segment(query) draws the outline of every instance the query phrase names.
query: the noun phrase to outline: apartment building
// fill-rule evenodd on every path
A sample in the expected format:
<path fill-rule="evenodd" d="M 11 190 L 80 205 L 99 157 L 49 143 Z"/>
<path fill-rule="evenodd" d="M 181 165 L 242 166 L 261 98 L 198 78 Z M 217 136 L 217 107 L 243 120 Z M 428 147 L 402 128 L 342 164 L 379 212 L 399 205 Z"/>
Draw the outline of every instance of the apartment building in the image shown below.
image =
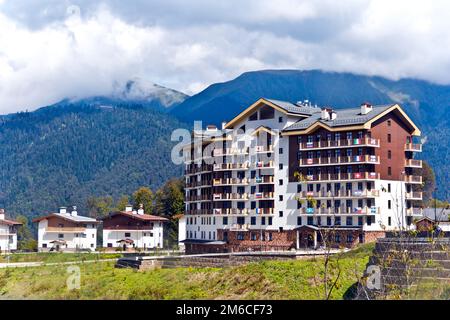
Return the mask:
<path fill-rule="evenodd" d="M 139 210 L 133 210 L 133 206 L 127 205 L 125 211 L 119 211 L 110 213 L 107 217 L 103 218 L 103 247 L 108 249 L 117 248 L 121 248 L 125 251 L 139 248 L 144 250 L 148 249 L 163 248 L 163 241 L 164 223 L 169 220 L 162 217 L 146 214 L 141 204 Z"/>
<path fill-rule="evenodd" d="M 14 220 L 6 219 L 5 209 L 0 209 L 0 253 L 15 251 L 17 250 L 17 228 L 23 224 Z"/>
<path fill-rule="evenodd" d="M 184 148 L 186 177 L 186 236 L 183 241 L 187 252 L 223 252 L 249 250 L 288 250 L 308 247 L 315 248 L 326 245 L 350 247 L 358 243 L 370 242 L 390 231 L 414 227 L 413 217 L 422 215 L 418 205 L 422 197 L 420 190 L 422 179 L 420 173 L 421 161 L 414 159 L 414 154 L 421 151 L 421 145 L 414 142 L 420 131 L 398 104 L 373 106 L 366 102 L 355 108 L 335 110 L 331 107 L 317 108 L 307 101 L 294 103 L 261 98 L 219 129 L 213 126 L 193 131 L 191 143 Z"/>
<path fill-rule="evenodd" d="M 56 251 L 68 252 L 83 251 L 95 251 L 97 246 L 97 227 L 99 223 L 96 219 L 79 215 L 76 206 L 73 206 L 71 211 L 68 211 L 66 207 L 61 207 L 57 213 L 54 213 L 34 219 L 33 222 L 38 223 L 38 250 L 41 252 Z"/>

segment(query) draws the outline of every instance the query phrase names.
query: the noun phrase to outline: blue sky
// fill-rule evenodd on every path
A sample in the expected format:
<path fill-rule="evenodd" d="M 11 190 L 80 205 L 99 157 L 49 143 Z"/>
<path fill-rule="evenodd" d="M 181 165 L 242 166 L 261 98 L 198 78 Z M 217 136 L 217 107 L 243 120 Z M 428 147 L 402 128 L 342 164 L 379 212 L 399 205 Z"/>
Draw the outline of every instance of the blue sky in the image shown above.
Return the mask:
<path fill-rule="evenodd" d="M 385 76 L 394 79 L 405 77 L 419 78 L 439 83 L 450 83 L 450 1 L 356 0 L 339 1 L 249 0 L 208 1 L 204 0 L 125 1 L 119 0 L 100 1 L 82 0 L 0 0 L 0 113 L 7 113 L 25 109 L 32 110 L 40 106 L 56 102 L 66 97 L 81 97 L 110 93 L 116 85 L 137 77 L 191 94 L 197 93 L 212 83 L 230 80 L 245 71 L 276 68 L 293 69 L 319 69 Z"/>

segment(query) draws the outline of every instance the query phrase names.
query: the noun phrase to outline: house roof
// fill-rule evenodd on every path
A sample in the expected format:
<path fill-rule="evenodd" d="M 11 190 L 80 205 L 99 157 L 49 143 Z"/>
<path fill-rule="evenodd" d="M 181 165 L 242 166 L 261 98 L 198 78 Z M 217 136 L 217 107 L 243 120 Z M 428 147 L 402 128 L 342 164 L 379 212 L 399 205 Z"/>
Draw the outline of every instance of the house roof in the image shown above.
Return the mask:
<path fill-rule="evenodd" d="M 22 223 L 12 220 L 4 219 L 0 219 L 0 224 L 12 226 L 15 225 L 22 225 Z"/>
<path fill-rule="evenodd" d="M 315 107 L 311 107 L 298 105 L 293 103 L 279 100 L 263 98 L 265 100 L 270 102 L 286 111 L 288 113 L 303 115 L 311 115 L 318 112 L 320 113 L 322 109 Z"/>
<path fill-rule="evenodd" d="M 88 217 L 78 215 L 74 216 L 69 213 L 64 214 L 60 213 L 51 213 L 51 214 L 34 219 L 33 222 L 37 222 L 54 217 L 56 217 L 69 221 L 79 223 L 100 223 L 96 219 Z"/>
<path fill-rule="evenodd" d="M 140 215 L 140 214 L 130 212 L 122 211 L 111 212 L 108 217 L 103 217 L 102 220 L 104 220 L 112 217 L 116 215 L 120 215 L 139 220 L 144 221 L 160 221 L 162 222 L 169 221 L 168 219 L 163 217 L 147 214 Z"/>

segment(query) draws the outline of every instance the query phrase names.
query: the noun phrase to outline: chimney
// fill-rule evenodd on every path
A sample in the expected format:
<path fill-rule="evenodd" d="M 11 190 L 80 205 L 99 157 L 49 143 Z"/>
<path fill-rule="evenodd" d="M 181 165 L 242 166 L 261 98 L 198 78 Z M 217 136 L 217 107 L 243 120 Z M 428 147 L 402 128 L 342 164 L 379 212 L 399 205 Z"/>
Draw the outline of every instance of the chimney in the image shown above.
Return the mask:
<path fill-rule="evenodd" d="M 366 103 L 361 104 L 361 115 L 365 115 L 372 111 L 372 105 L 370 103 L 364 102 Z"/>
<path fill-rule="evenodd" d="M 60 207 L 59 209 L 59 213 L 62 214 L 66 214 L 67 212 L 67 211 L 66 207 Z"/>
<path fill-rule="evenodd" d="M 71 215 L 73 216 L 77 216 L 78 215 L 77 212 L 77 207 L 76 206 L 72 206 L 72 210 Z"/>
<path fill-rule="evenodd" d="M 222 123 L 222 130 L 226 130 L 225 129 L 227 123 L 228 122 L 224 121 Z"/>
<path fill-rule="evenodd" d="M 329 112 L 327 108 L 323 108 L 321 112 L 321 120 L 329 120 L 330 118 Z"/>
<path fill-rule="evenodd" d="M 0 220 L 5 220 L 5 210 L 4 209 L 0 209 Z"/>
<path fill-rule="evenodd" d="M 139 205 L 138 214 L 140 215 L 144 215 L 144 208 L 143 204 L 141 204 Z"/>
<path fill-rule="evenodd" d="M 137 212 L 138 211 L 134 210 L 133 209 L 132 214 L 137 214 Z"/>
<path fill-rule="evenodd" d="M 127 206 L 126 204 L 125 211 L 126 212 L 132 212 L 133 210 L 132 205 L 128 204 Z"/>

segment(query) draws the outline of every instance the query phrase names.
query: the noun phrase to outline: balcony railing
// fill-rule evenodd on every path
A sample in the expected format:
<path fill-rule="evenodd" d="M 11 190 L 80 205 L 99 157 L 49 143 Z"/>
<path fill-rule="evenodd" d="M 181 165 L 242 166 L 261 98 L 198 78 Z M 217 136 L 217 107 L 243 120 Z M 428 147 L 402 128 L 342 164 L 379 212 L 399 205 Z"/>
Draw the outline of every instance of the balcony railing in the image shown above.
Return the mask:
<path fill-rule="evenodd" d="M 253 214 L 273 214 L 274 212 L 274 208 L 259 208 L 257 209 L 252 209 L 249 211 Z"/>
<path fill-rule="evenodd" d="M 370 215 L 377 214 L 381 213 L 380 212 L 380 208 L 375 206 L 369 207 L 354 208 L 350 207 L 340 206 L 342 207 L 319 208 L 301 208 L 301 214 L 322 214 L 326 215 L 345 214 Z"/>
<path fill-rule="evenodd" d="M 211 214 L 213 213 L 213 209 L 193 209 L 191 210 L 187 210 L 186 209 L 185 214 L 190 215 L 202 215 Z"/>
<path fill-rule="evenodd" d="M 218 149 L 214 149 L 213 154 L 214 157 L 220 156 L 235 155 L 248 154 L 249 150 L 248 146 L 247 148 L 232 148 Z"/>
<path fill-rule="evenodd" d="M 234 163 L 216 164 L 214 166 L 214 171 L 229 170 L 237 170 L 244 169 L 244 170 L 249 168 L 249 166 L 248 162 L 244 163 Z"/>
<path fill-rule="evenodd" d="M 312 182 L 315 181 L 334 181 L 357 180 L 375 180 L 380 178 L 380 174 L 379 173 L 371 172 L 362 172 L 360 173 L 348 173 L 328 174 L 324 173 L 326 174 L 307 175 L 302 178 L 303 180 Z"/>
<path fill-rule="evenodd" d="M 259 161 L 255 163 L 251 166 L 254 168 L 259 169 L 269 168 L 273 168 L 273 161 L 263 162 L 264 161 Z"/>
<path fill-rule="evenodd" d="M 235 208 L 215 208 L 214 210 L 213 208 L 213 213 L 217 215 L 246 215 L 249 213 L 249 209 L 245 208 L 241 209 Z"/>
<path fill-rule="evenodd" d="M 199 167 L 195 165 L 196 166 L 193 166 L 186 168 L 185 172 L 187 175 L 200 173 L 201 172 L 207 172 L 212 171 L 213 167 L 212 165 L 202 165 Z"/>
<path fill-rule="evenodd" d="M 405 167 L 422 168 L 422 160 L 411 159 L 407 159 L 406 161 L 405 159 Z"/>
<path fill-rule="evenodd" d="M 422 200 L 422 192 L 408 192 L 410 193 L 406 193 L 406 199 L 411 200 Z"/>
<path fill-rule="evenodd" d="M 194 195 L 186 198 L 186 202 L 206 201 L 211 201 L 211 195 Z"/>
<path fill-rule="evenodd" d="M 231 224 L 230 230 L 233 231 L 248 231 L 249 229 L 249 224 L 233 224 L 232 226 Z"/>
<path fill-rule="evenodd" d="M 351 146 L 361 146 L 380 147 L 380 140 L 372 138 L 364 138 L 360 139 L 356 138 L 357 139 L 325 140 L 313 142 L 305 142 L 299 144 L 299 150 L 305 150 L 325 148 L 350 147 Z"/>
<path fill-rule="evenodd" d="M 422 182 L 422 176 L 420 176 L 408 175 L 404 177 L 404 181 L 407 183 L 414 184 L 421 184 Z"/>
<path fill-rule="evenodd" d="M 257 177 L 252 180 L 252 182 L 257 184 L 274 183 L 274 177 L 272 176 L 260 176 L 262 177 Z"/>
<path fill-rule="evenodd" d="M 360 163 L 368 163 L 379 164 L 380 160 L 379 156 L 371 155 L 363 155 L 359 156 L 351 156 L 329 157 L 302 159 L 299 160 L 299 166 L 308 166 L 329 165 L 341 164 Z"/>
<path fill-rule="evenodd" d="M 252 195 L 252 199 L 257 200 L 273 199 L 274 195 L 274 193 L 272 192 L 258 192 Z"/>
<path fill-rule="evenodd" d="M 421 208 L 417 208 L 411 207 L 406 209 L 406 213 L 409 215 L 416 216 L 423 216 L 423 209 Z"/>
<path fill-rule="evenodd" d="M 48 233 L 82 233 L 86 231 L 86 228 L 78 227 L 48 227 L 44 230 Z"/>
<path fill-rule="evenodd" d="M 408 143 L 405 145 L 405 151 L 418 152 L 422 152 L 422 144 L 418 144 Z"/>
<path fill-rule="evenodd" d="M 241 178 L 243 179 L 237 178 L 225 178 L 221 179 L 213 179 L 213 185 L 246 185 L 249 183 L 249 179 L 247 178 Z"/>
<path fill-rule="evenodd" d="M 310 198 L 308 197 L 315 198 L 366 198 L 379 197 L 379 190 L 369 190 L 348 190 L 326 191 L 321 191 L 317 192 L 311 191 L 304 191 L 300 192 L 299 197 L 302 198 Z"/>
<path fill-rule="evenodd" d="M 216 200 L 247 200 L 248 198 L 248 194 L 246 193 L 241 193 L 243 194 L 237 193 L 216 193 L 213 195 L 213 199 Z"/>
<path fill-rule="evenodd" d="M 268 145 L 270 146 L 255 146 L 254 150 L 255 150 L 256 153 L 266 153 L 273 152 L 273 145 Z"/>
<path fill-rule="evenodd" d="M 190 182 L 186 183 L 186 188 L 206 187 L 211 186 L 211 180 L 204 180 L 202 181 L 198 181 Z"/>

